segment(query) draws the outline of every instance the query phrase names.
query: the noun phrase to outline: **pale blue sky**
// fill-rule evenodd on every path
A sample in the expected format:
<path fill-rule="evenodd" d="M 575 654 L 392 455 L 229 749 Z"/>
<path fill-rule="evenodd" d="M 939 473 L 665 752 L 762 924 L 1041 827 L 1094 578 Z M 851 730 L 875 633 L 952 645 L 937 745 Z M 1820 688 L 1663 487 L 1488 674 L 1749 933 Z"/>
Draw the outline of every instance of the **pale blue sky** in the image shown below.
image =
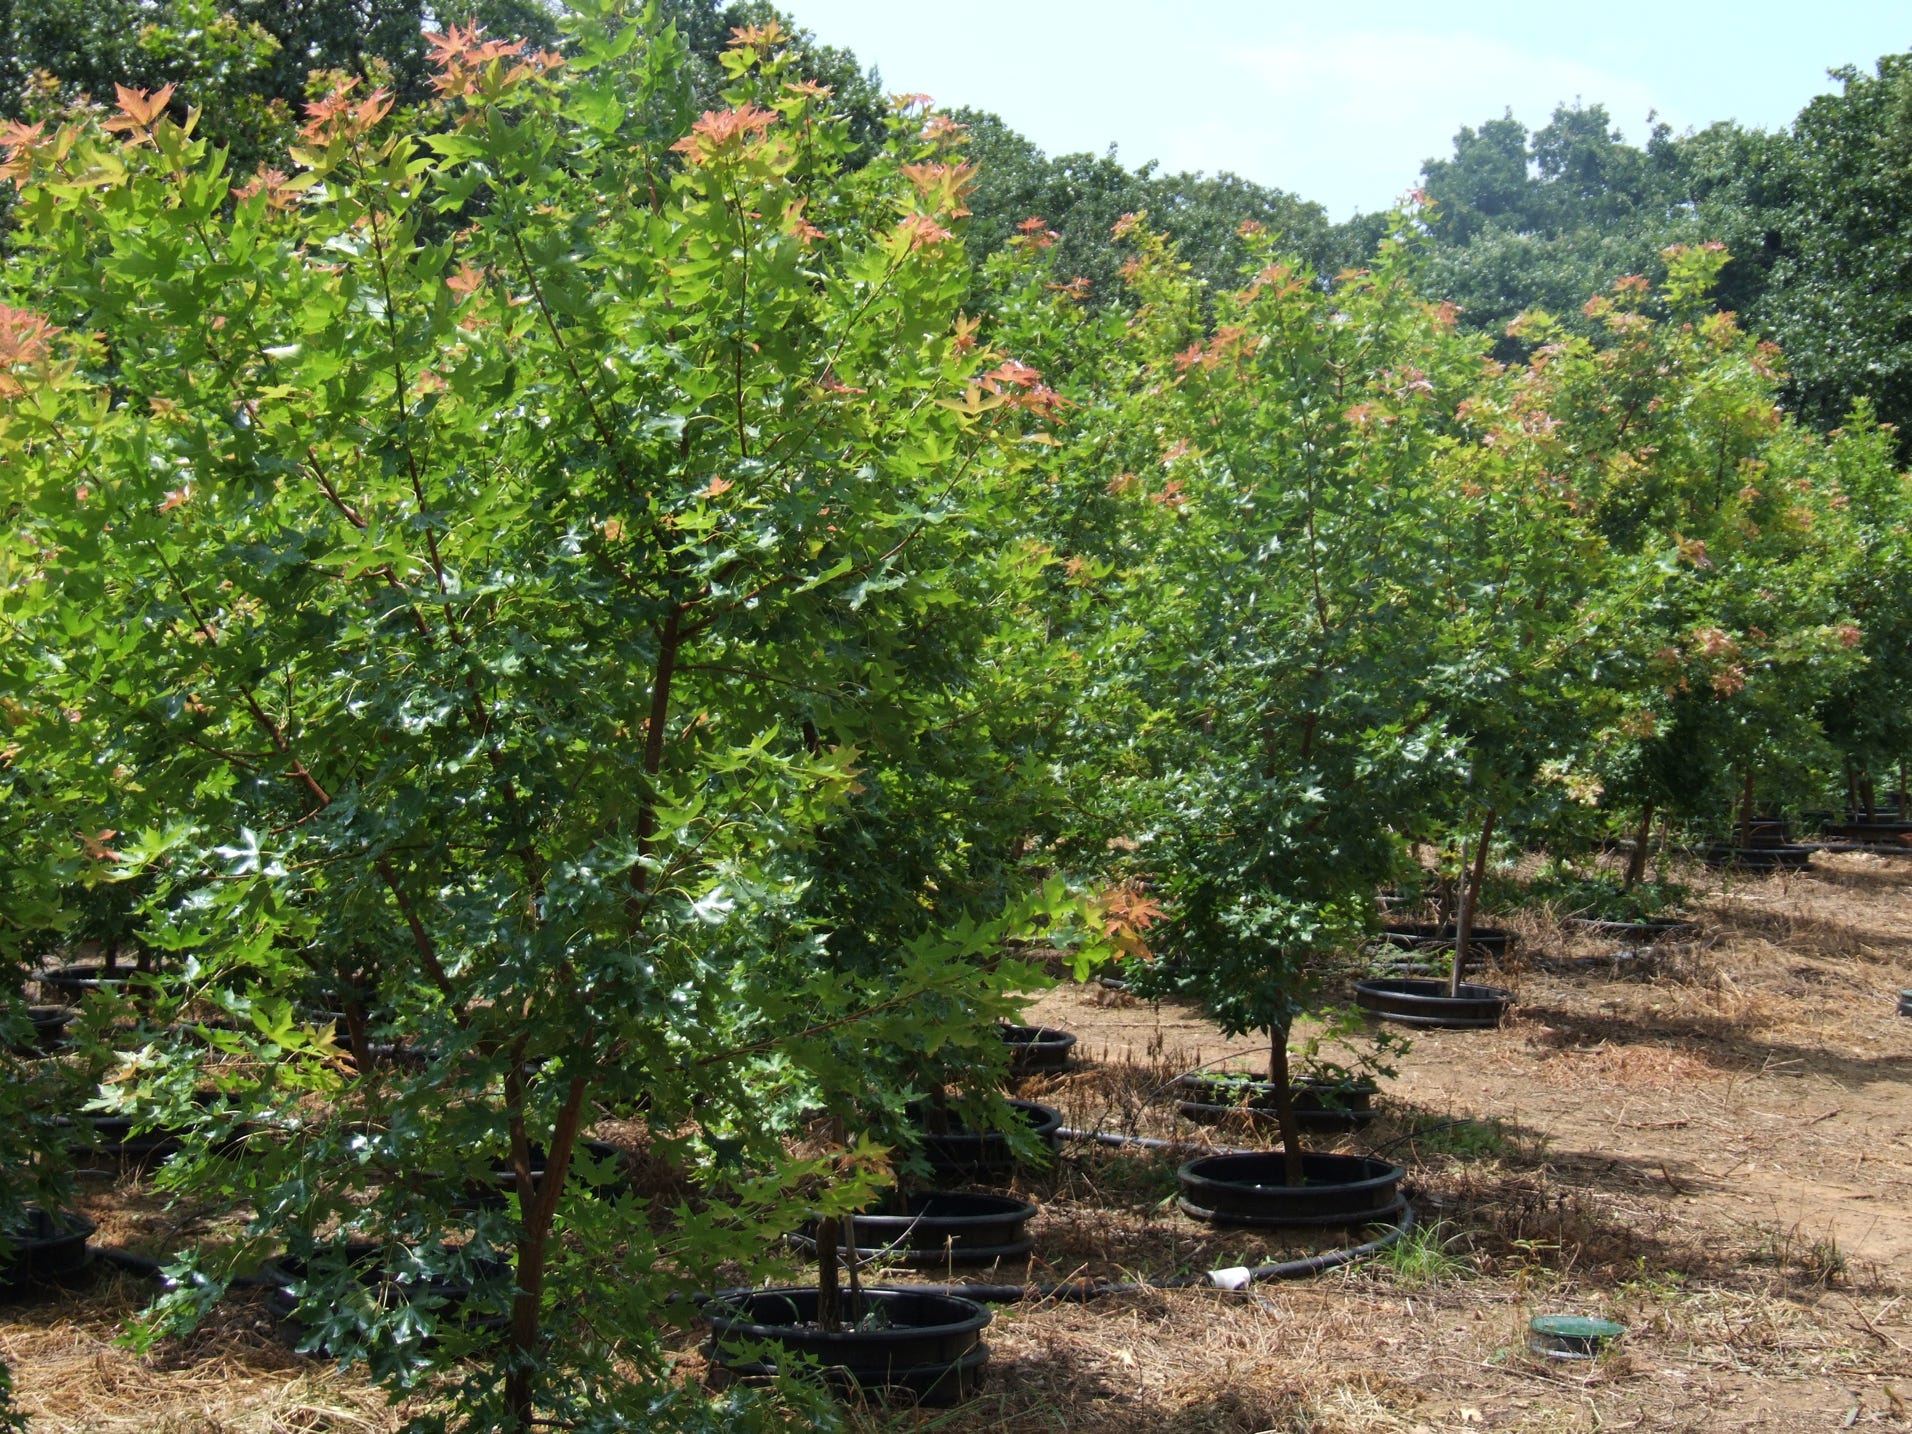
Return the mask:
<path fill-rule="evenodd" d="M 1557 100 L 1603 102 L 1629 140 L 1641 141 L 1650 109 L 1680 130 L 1728 118 L 1767 129 L 1784 125 L 1812 95 L 1834 89 L 1827 68 L 1851 63 L 1869 71 L 1878 55 L 1912 46 L 1912 0 L 1620 0 L 1599 4 L 1504 0 L 1290 4 L 1245 0 L 976 0 L 931 5 L 912 0 L 785 0 L 785 8 L 823 41 L 846 46 L 880 69 L 888 90 L 929 92 L 940 104 L 991 109 L 1050 153 L 1104 150 L 1112 141 L 1131 166 L 1156 158 L 1168 169 L 1229 170 L 1324 203 L 1334 218 L 1385 208 L 1415 182 L 1423 158 L 1447 153 L 1455 130 L 1511 110 L 1531 127 L 1545 122 Z"/>

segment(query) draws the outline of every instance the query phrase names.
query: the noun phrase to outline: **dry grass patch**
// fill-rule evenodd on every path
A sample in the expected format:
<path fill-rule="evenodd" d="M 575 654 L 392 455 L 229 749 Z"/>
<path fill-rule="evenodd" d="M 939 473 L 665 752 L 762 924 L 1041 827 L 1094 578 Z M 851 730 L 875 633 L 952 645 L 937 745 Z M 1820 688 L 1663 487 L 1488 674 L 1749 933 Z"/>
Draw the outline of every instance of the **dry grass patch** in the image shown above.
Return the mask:
<path fill-rule="evenodd" d="M 378 1391 L 323 1364 L 296 1356 L 273 1336 L 262 1310 L 249 1300 L 232 1300 L 197 1334 L 142 1357 L 115 1342 L 120 1324 L 139 1308 L 150 1288 L 114 1280 L 85 1294 L 14 1309 L 0 1329 L 0 1356 L 15 1371 L 17 1400 L 36 1434 L 322 1434 L 385 1434 L 402 1422 Z"/>

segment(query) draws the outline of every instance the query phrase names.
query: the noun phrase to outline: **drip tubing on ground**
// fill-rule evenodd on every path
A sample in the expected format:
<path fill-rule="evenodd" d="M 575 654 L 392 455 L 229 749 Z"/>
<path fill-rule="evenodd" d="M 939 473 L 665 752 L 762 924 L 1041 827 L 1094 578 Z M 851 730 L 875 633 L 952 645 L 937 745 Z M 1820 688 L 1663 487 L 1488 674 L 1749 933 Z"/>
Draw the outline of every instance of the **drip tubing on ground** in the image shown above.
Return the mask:
<path fill-rule="evenodd" d="M 1309 1278 L 1378 1254 L 1399 1242 L 1415 1225 L 1412 1205 L 1403 1199 L 1393 1222 L 1379 1237 L 1359 1245 L 1330 1250 L 1309 1257 L 1257 1266 L 1213 1270 L 1157 1281 L 1108 1281 L 1074 1280 L 1036 1284 L 908 1284 L 900 1288 L 971 1299 L 987 1304 L 1049 1299 L 1079 1303 L 1102 1297 L 1143 1294 L 1165 1290 L 1208 1288 L 1235 1293 L 1251 1293 L 1254 1285 L 1278 1280 Z"/>

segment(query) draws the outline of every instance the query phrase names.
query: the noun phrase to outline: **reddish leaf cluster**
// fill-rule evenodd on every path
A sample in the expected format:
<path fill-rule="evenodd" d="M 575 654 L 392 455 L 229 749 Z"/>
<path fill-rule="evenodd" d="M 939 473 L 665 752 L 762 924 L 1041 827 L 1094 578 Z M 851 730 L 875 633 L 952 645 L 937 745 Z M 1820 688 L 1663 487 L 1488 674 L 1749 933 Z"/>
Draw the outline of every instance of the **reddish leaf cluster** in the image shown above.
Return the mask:
<path fill-rule="evenodd" d="M 775 112 L 751 105 L 724 111 L 706 111 L 692 126 L 690 133 L 672 145 L 673 151 L 686 154 L 693 165 L 703 165 L 734 152 L 740 152 L 776 122 Z"/>

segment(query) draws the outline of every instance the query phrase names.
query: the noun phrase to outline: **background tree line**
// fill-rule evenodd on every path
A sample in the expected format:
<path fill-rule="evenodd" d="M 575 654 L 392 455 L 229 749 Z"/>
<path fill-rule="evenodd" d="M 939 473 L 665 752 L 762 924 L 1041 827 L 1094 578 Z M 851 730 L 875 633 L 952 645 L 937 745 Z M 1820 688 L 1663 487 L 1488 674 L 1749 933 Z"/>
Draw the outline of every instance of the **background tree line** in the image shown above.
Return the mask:
<path fill-rule="evenodd" d="M 1650 119 L 1644 144 L 1629 144 L 1601 103 L 1563 105 L 1533 131 L 1508 113 L 1458 131 L 1450 154 L 1424 162 L 1433 262 L 1422 287 L 1459 305 L 1464 327 L 1494 334 L 1503 359 L 1521 348 L 1504 330 L 1515 315 L 1538 308 L 1583 325 L 1579 309 L 1617 273 L 1664 274 L 1660 251 L 1673 244 L 1721 240 L 1731 254 L 1717 302 L 1787 354 L 1786 404 L 1821 429 L 1835 426 L 1860 396 L 1905 433 L 1912 421 L 1912 240 L 1905 222 L 1912 190 L 1912 54 L 1837 72 L 1841 92 L 1815 97 L 1788 128 L 1768 133 L 1726 121 L 1683 136 Z M 232 169 L 243 174 L 283 150 L 314 75 L 358 74 L 408 104 L 428 91 L 423 28 L 458 23 L 551 44 L 558 33 L 552 0 L 0 0 L 0 119 L 31 119 L 79 93 L 111 99 L 113 84 L 176 85 L 201 108 L 200 133 L 233 151 Z M 1118 301 L 1120 259 L 1109 230 L 1121 214 L 1146 211 L 1212 291 L 1230 285 L 1245 255 L 1239 227 L 1254 220 L 1326 276 L 1368 262 L 1388 222 L 1380 212 L 1333 223 L 1319 203 L 1227 173 L 1162 174 L 1152 161 L 1130 169 L 1114 153 L 1047 155 L 994 114 L 959 110 L 979 172 L 966 241 L 978 264 L 1011 240 L 1023 220 L 1040 216 L 1056 237 L 1058 270 L 1087 280 L 1091 295 Z M 699 103 L 715 104 L 724 79 L 718 59 L 734 27 L 784 17 L 766 0 L 659 0 L 691 50 Z M 882 77 L 846 50 L 809 43 L 803 52 L 810 79 L 831 85 L 857 139 L 868 146 L 881 136 L 885 99 Z"/>

